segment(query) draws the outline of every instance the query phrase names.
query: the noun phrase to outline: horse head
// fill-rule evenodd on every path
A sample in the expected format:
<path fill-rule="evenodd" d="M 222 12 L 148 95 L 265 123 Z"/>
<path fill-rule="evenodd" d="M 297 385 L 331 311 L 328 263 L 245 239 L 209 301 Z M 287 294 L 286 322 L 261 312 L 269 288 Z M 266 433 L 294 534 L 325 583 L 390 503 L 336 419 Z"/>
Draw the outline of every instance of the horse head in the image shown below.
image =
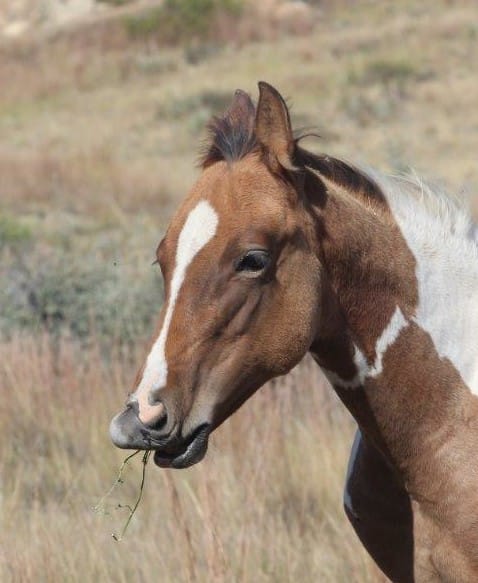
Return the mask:
<path fill-rule="evenodd" d="M 161 466 L 183 468 L 198 462 L 205 455 L 209 434 L 269 379 L 289 371 L 307 352 L 313 340 L 318 314 L 317 295 L 320 289 L 320 264 L 314 249 L 315 229 L 300 196 L 300 179 L 294 169 L 295 145 L 287 106 L 277 91 L 266 83 L 260 83 L 260 96 L 256 109 L 246 93 L 238 90 L 225 116 L 213 120 L 210 125 L 211 138 L 204 156 L 200 176 L 174 216 L 156 252 L 165 284 L 165 300 L 159 316 L 158 330 L 124 410 L 113 419 L 110 429 L 112 440 L 118 447 L 155 450 L 155 462 Z"/>

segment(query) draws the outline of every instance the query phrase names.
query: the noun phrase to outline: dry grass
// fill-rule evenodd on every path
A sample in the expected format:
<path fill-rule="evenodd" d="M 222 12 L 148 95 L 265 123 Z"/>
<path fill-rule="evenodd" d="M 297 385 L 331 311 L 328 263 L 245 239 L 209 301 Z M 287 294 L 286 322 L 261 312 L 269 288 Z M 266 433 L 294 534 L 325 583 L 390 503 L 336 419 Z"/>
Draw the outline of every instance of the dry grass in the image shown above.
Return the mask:
<path fill-rule="evenodd" d="M 131 39 L 118 19 L 0 46 L 0 278 L 0 307 L 2 318 L 10 307 L 1 303 L 20 259 L 38 275 L 68 262 L 69 286 L 118 263 L 123 274 L 109 290 L 118 310 L 125 310 L 129 281 L 143 298 L 155 247 L 174 207 L 195 178 L 194 160 L 207 118 L 221 108 L 237 86 L 255 93 L 257 79 L 268 80 L 292 98 L 295 125 L 318 128 L 324 139 L 310 146 L 387 170 L 410 166 L 456 190 L 477 191 L 478 126 L 473 116 L 478 98 L 478 82 L 469 65 L 478 59 L 476 3 L 464 0 L 317 2 L 323 8 L 313 27 L 294 37 L 284 36 L 273 23 L 245 19 L 237 30 L 230 20 L 221 23 L 220 38 L 234 37 L 234 43 L 213 42 L 168 48 L 149 38 Z M 344 519 L 341 506 L 344 471 L 354 427 L 310 364 L 261 391 L 213 436 L 209 456 L 198 467 L 176 473 L 148 467 L 145 498 L 123 543 L 116 545 L 109 535 L 120 528 L 125 515 L 112 504 L 110 515 L 96 516 L 91 510 L 114 478 L 123 455 L 108 442 L 108 421 L 124 398 L 143 354 L 141 338 L 133 350 L 114 340 L 106 358 L 98 336 L 79 346 L 73 338 L 48 337 L 40 325 L 36 337 L 13 330 L 11 340 L 0 343 L 0 467 L 0 580 L 5 582 L 56 581 L 112 581 L 365 582 L 375 580 L 373 567 Z M 139 459 L 118 494 L 117 502 L 132 503 L 139 483 Z M 44 277 L 45 297 L 58 296 L 58 288 Z M 100 296 L 87 300 L 100 306 L 105 299 L 104 287 L 98 286 Z M 146 305 L 154 318 L 160 294 Z M 61 296 L 60 306 L 73 307 L 72 298 Z M 88 314 L 87 304 L 74 313 Z M 66 275 L 59 267 L 55 282 Z"/>
<path fill-rule="evenodd" d="M 311 34 L 252 43 L 243 46 L 222 44 L 169 49 L 140 43 L 114 42 L 107 33 L 91 40 L 86 32 L 9 45 L 0 50 L 0 112 L 2 189 L 1 206 L 22 205 L 23 213 L 41 200 L 46 208 L 52 195 L 55 205 L 94 216 L 102 201 L 117 203 L 128 211 L 149 213 L 155 200 L 184 194 L 194 176 L 194 161 L 206 120 L 238 86 L 255 93 L 257 79 L 269 80 L 293 99 L 293 118 L 298 126 L 317 127 L 325 140 L 312 146 L 388 170 L 412 166 L 419 172 L 445 182 L 452 190 L 477 189 L 478 173 L 472 152 L 478 149 L 478 132 L 471 113 L 478 98 L 478 82 L 468 66 L 478 58 L 477 28 L 474 24 L 474 4 L 469 2 L 360 2 L 323 13 Z M 204 94 L 222 97 L 217 103 L 204 104 Z M 60 196 L 51 188 L 58 176 Z"/>
<path fill-rule="evenodd" d="M 289 376 L 266 387 L 214 435 L 206 461 L 194 468 L 180 472 L 162 471 L 149 464 L 144 498 L 122 543 L 114 542 L 110 533 L 119 531 L 126 517 L 126 511 L 115 508 L 116 503 L 132 504 L 139 485 L 141 461 L 137 458 L 107 508 L 110 514 L 96 515 L 92 509 L 113 480 L 123 454 L 112 447 L 107 434 L 108 419 L 122 399 L 133 375 L 132 355 L 118 354 L 107 364 L 93 347 L 85 354 L 70 340 L 53 346 L 46 336 L 38 338 L 18 337 L 0 346 L 0 380 L 4 396 L 0 413 L 0 464 L 2 468 L 2 501 L 0 509 L 0 580 L 6 582 L 41 581 L 155 581 L 257 581 L 373 581 L 373 568 L 346 522 L 340 503 L 345 467 L 353 431 L 352 423 L 336 403 L 313 364 L 307 362 Z"/>

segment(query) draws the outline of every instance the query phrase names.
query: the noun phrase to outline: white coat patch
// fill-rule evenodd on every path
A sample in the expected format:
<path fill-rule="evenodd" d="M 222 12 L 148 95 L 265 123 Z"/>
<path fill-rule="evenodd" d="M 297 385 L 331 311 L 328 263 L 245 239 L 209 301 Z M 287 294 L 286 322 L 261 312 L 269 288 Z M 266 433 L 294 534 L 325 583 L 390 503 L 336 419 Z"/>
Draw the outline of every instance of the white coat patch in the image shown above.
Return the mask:
<path fill-rule="evenodd" d="M 357 369 L 357 374 L 351 379 L 347 380 L 343 379 L 333 372 L 326 369 L 322 370 L 330 382 L 334 385 L 346 388 L 356 388 L 363 386 L 366 378 L 373 378 L 379 376 L 383 371 L 383 358 L 389 347 L 393 345 L 399 336 L 401 331 L 409 325 L 398 305 L 388 324 L 378 339 L 375 347 L 376 357 L 374 363 L 370 366 L 365 356 L 356 345 L 354 348 L 354 362 Z"/>
<path fill-rule="evenodd" d="M 418 307 L 412 321 L 429 334 L 440 357 L 448 359 L 455 367 L 466 384 L 474 394 L 478 396 L 478 343 L 476 339 L 478 331 L 478 228 L 472 221 L 468 213 L 457 202 L 438 191 L 434 191 L 415 177 L 389 178 L 372 171 L 367 171 L 384 193 L 392 213 L 416 262 L 416 275 L 418 286 Z M 359 372 L 352 380 L 344 380 L 332 371 L 323 370 L 331 383 L 338 386 L 354 388 L 360 386 L 364 378 L 359 371 L 366 370 L 363 354 L 356 347 L 354 360 Z M 377 360 L 367 374 L 377 375 L 382 363 Z M 400 330 L 400 316 L 395 322 Z"/>
<path fill-rule="evenodd" d="M 218 215 L 212 206 L 206 201 L 201 201 L 189 214 L 180 233 L 177 245 L 174 271 L 171 282 L 169 300 L 161 331 L 147 358 L 142 378 L 132 398 L 138 401 L 140 419 L 144 421 L 151 416 L 151 409 L 159 407 L 150 404 L 149 397 L 152 390 L 160 389 L 166 385 L 168 370 L 165 352 L 167 338 L 175 306 L 180 290 L 185 278 L 187 269 L 201 249 L 213 238 L 217 230 L 218 222 Z"/>
<path fill-rule="evenodd" d="M 427 186 L 416 180 L 405 181 L 389 180 L 374 176 L 385 194 L 389 205 L 407 243 L 416 260 L 416 271 L 419 299 L 416 315 L 413 319 L 417 325 L 429 334 L 440 357 L 450 360 L 472 392 L 478 396 L 478 244 L 476 229 L 467 213 L 449 198 L 431 191 Z"/>

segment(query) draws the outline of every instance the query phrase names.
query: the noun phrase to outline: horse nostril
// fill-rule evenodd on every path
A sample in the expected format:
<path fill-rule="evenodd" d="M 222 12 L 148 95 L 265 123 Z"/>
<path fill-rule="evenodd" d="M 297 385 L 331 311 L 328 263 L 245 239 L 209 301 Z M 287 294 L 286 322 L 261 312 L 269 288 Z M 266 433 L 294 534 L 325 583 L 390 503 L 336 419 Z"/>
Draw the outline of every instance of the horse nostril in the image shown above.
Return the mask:
<path fill-rule="evenodd" d="M 158 409 L 150 418 L 144 421 L 145 425 L 150 429 L 157 431 L 163 429 L 167 422 L 168 417 L 166 409 L 163 403 L 160 402 L 154 406 L 154 409 Z M 151 410 L 152 415 L 154 410 Z"/>
<path fill-rule="evenodd" d="M 135 412 L 138 417 L 139 413 L 139 409 L 137 400 L 132 397 L 133 396 L 128 396 L 127 401 L 126 399 L 125 405 L 126 409 L 131 409 Z"/>

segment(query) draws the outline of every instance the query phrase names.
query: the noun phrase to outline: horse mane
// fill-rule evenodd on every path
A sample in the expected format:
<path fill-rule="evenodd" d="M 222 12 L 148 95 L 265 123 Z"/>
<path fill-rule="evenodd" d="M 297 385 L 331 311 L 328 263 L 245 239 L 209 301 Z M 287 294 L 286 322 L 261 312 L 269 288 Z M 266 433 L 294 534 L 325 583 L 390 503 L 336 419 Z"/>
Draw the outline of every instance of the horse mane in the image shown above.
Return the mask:
<path fill-rule="evenodd" d="M 412 225 L 416 225 L 417 229 L 422 231 L 432 242 L 435 237 L 437 247 L 442 246 L 444 242 L 444 238 L 461 242 L 461 247 L 465 257 L 478 259 L 478 227 L 471 215 L 468 207 L 463 200 L 439 187 L 425 181 L 414 172 L 398 175 L 383 175 L 375 171 L 369 171 L 379 186 L 385 193 L 393 208 L 395 213 L 398 213 Z"/>
<path fill-rule="evenodd" d="M 408 215 L 412 222 L 435 223 L 434 230 L 450 235 L 463 238 L 478 249 L 478 227 L 461 201 L 437 187 L 430 185 L 413 173 L 396 176 L 388 176 L 369 169 L 364 169 L 337 158 L 322 154 L 315 154 L 301 147 L 299 142 L 309 134 L 299 134 L 295 139 L 294 165 L 298 168 L 314 170 L 327 179 L 360 196 L 381 206 L 391 199 L 404 215 Z M 200 157 L 200 166 L 204 169 L 219 161 L 231 163 L 260 150 L 255 131 L 255 117 L 256 109 L 249 95 L 238 89 L 229 108 L 222 116 L 214 116 L 208 124 L 208 137 Z"/>
<path fill-rule="evenodd" d="M 255 131 L 255 107 L 248 94 L 238 90 L 230 107 L 223 115 L 213 117 L 207 125 L 207 131 L 208 135 L 200 153 L 199 165 L 204 169 L 220 161 L 231 163 L 239 160 L 250 154 L 260 150 Z M 379 187 L 373 179 L 356 167 L 342 160 L 328 156 L 314 154 L 300 147 L 299 142 L 310 134 L 298 133 L 295 138 L 295 148 L 294 165 L 299 168 L 309 167 L 317 171 L 325 177 L 352 191 L 362 193 L 383 202 L 383 195 Z"/>
<path fill-rule="evenodd" d="M 300 168 L 304 167 L 317 171 L 320 175 L 352 192 L 364 195 L 381 203 L 385 201 L 383 193 L 376 181 L 364 171 L 354 165 L 343 160 L 322 154 L 315 154 L 300 147 L 298 144 L 305 136 L 299 135 L 296 139 L 296 147 L 295 164 Z"/>
<path fill-rule="evenodd" d="M 471 244 L 472 252 L 478 254 L 478 226 L 473 220 L 463 201 L 437 186 L 427 182 L 413 172 L 397 175 L 386 175 L 374 170 L 361 168 L 345 161 L 321 154 L 314 154 L 302 148 L 297 148 L 297 153 L 299 165 L 313 169 L 326 178 L 343 187 L 351 193 L 358 194 L 372 201 L 385 204 L 390 203 L 413 223 L 420 223 L 423 228 L 427 224 L 426 232 L 436 232 L 464 240 L 466 244 Z"/>

